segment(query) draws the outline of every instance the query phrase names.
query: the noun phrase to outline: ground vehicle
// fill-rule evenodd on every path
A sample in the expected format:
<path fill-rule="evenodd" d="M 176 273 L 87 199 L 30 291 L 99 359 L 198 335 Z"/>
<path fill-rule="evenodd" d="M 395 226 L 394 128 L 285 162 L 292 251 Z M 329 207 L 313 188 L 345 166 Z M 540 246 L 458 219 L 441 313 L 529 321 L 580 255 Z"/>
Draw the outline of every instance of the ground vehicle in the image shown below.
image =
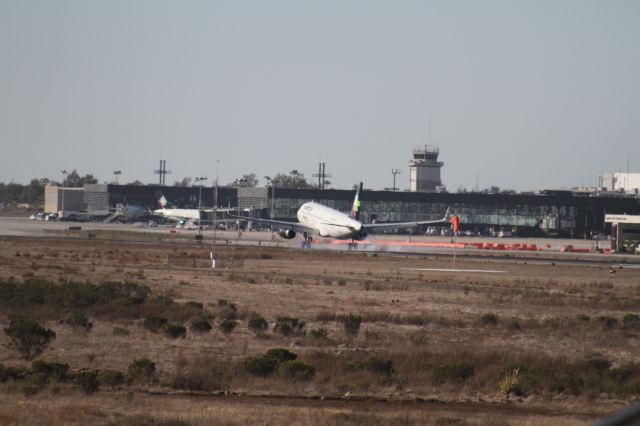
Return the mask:
<path fill-rule="evenodd" d="M 640 253 L 640 240 L 625 240 L 623 243 L 623 250 L 628 253 Z"/>

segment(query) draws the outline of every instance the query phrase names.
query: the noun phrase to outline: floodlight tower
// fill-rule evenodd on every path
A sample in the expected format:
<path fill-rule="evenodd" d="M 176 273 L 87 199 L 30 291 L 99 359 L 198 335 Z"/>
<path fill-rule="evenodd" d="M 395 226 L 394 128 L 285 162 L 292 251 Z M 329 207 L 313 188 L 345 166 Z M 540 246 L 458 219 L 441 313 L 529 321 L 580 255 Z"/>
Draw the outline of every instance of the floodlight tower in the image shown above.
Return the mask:
<path fill-rule="evenodd" d="M 201 239 L 202 237 L 201 233 L 202 227 L 201 221 L 202 217 L 201 204 L 202 186 L 202 182 L 208 180 L 208 178 L 206 177 L 195 177 L 194 181 L 198 184 L 199 188 L 198 212 L 199 217 L 198 220 L 198 239 Z"/>
<path fill-rule="evenodd" d="M 62 187 L 61 207 L 59 213 L 59 219 L 63 219 L 64 217 L 64 208 L 65 202 L 64 201 L 65 192 L 64 188 L 65 188 L 68 171 L 64 168 L 61 172 L 63 176 Z"/>

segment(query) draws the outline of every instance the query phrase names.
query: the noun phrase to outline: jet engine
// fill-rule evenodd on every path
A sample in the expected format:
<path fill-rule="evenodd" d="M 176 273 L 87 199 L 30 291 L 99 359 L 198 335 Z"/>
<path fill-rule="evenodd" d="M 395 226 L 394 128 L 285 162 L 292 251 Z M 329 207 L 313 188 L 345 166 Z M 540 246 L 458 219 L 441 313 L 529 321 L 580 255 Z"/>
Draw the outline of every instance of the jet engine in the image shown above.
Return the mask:
<path fill-rule="evenodd" d="M 354 239 L 360 241 L 364 240 L 367 238 L 367 234 L 365 231 L 361 230 L 355 237 Z"/>
<path fill-rule="evenodd" d="M 283 238 L 288 239 L 292 239 L 296 236 L 296 232 L 292 229 L 284 229 L 286 230 L 281 230 L 277 233 Z"/>

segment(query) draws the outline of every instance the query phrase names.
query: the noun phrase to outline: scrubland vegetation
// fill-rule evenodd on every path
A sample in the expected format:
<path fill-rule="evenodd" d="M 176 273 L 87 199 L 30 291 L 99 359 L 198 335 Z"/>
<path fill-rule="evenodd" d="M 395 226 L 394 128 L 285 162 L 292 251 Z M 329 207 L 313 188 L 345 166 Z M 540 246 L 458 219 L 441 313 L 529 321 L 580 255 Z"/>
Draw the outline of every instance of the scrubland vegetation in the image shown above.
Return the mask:
<path fill-rule="evenodd" d="M 506 265 L 515 276 L 429 275 L 401 270 L 413 260 L 383 256 L 298 253 L 293 255 L 308 262 L 304 268 L 280 253 L 245 248 L 248 261 L 242 271 L 220 271 L 168 267 L 160 248 L 67 248 L 57 251 L 25 245 L 0 251 L 0 321 L 3 327 L 0 342 L 6 349 L 0 358 L 0 392 L 11 398 L 53 398 L 60 397 L 95 398 L 99 395 L 123 394 L 125 399 L 151 389 L 156 395 L 177 392 L 218 395 L 404 401 L 447 404 L 474 403 L 469 415 L 482 417 L 485 400 L 534 414 L 537 407 L 547 406 L 544 423 L 554 418 L 575 421 L 591 419 L 640 396 L 640 364 L 634 354 L 640 353 L 640 298 L 636 296 L 640 275 L 632 269 L 621 271 L 615 281 L 596 276 L 597 267 L 586 271 L 558 266 Z M 361 418 L 353 412 L 345 412 L 344 422 L 355 424 L 391 424 L 393 418 L 369 413 Z M 480 423 L 511 422 L 506 415 L 485 417 Z M 424 418 L 412 413 L 401 424 L 425 423 Z M 328 416 L 315 419 L 330 425 L 337 417 Z M 205 417 L 184 423 L 207 423 Z M 126 417 L 133 423 L 146 417 Z M 237 248 L 228 255 L 240 256 Z"/>

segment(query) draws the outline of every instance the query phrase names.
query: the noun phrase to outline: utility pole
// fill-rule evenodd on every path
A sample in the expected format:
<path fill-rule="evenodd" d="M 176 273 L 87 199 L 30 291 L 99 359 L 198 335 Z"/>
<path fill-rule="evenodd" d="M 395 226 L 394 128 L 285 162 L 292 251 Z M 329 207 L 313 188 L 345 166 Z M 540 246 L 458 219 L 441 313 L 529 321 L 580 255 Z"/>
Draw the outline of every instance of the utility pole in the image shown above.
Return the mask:
<path fill-rule="evenodd" d="M 200 240 L 202 239 L 202 232 L 201 234 L 202 226 L 202 215 L 201 204 L 202 186 L 202 182 L 207 180 L 209 178 L 205 177 L 195 177 L 194 181 L 198 184 L 199 188 L 198 212 L 198 234 L 197 239 Z"/>
<path fill-rule="evenodd" d="M 61 172 L 63 176 L 62 186 L 61 190 L 62 188 L 61 206 L 59 214 L 59 219 L 63 219 L 64 217 L 64 213 L 65 199 L 64 201 L 65 195 L 65 190 L 64 190 L 66 182 L 66 177 L 68 173 L 66 169 L 62 169 Z"/>
<path fill-rule="evenodd" d="M 393 184 L 392 191 L 396 192 L 399 188 L 396 187 L 396 175 L 401 173 L 402 172 L 398 169 L 393 168 L 391 172 L 393 175 Z"/>
<path fill-rule="evenodd" d="M 321 162 L 319 163 L 318 164 L 318 172 L 317 174 L 313 174 L 312 177 L 318 177 L 318 188 L 322 190 L 324 190 L 327 182 L 325 178 L 333 176 L 332 175 L 326 173 L 326 164 L 325 162 Z"/>
<path fill-rule="evenodd" d="M 270 216 L 270 220 L 273 220 L 274 216 L 274 210 L 275 188 L 275 184 L 271 177 L 267 176 L 264 176 L 267 181 L 267 185 L 271 190 L 271 199 Z M 273 230 L 273 224 L 270 224 L 271 237 L 272 241 L 274 239 Z"/>
<path fill-rule="evenodd" d="M 213 234 L 211 254 L 212 268 L 216 268 L 217 252 L 216 254 L 217 241 L 218 223 L 217 219 L 218 211 L 218 186 L 219 166 L 220 160 L 216 160 L 216 173 L 214 191 L 214 219 Z"/>
<path fill-rule="evenodd" d="M 159 184 L 161 185 L 165 185 L 165 177 L 166 175 L 171 173 L 171 171 L 167 171 L 166 168 L 166 160 L 160 160 L 160 165 L 158 170 L 154 170 L 153 173 L 159 175 Z"/>

